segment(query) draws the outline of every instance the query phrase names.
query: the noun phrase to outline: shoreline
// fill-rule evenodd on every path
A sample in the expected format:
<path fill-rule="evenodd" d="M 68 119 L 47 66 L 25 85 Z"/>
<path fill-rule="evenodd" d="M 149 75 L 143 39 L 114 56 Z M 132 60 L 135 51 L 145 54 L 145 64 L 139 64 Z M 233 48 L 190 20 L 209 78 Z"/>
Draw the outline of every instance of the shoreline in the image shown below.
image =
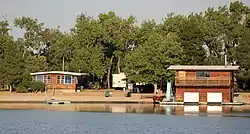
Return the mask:
<path fill-rule="evenodd" d="M 68 101 L 72 104 L 159 104 L 158 102 L 154 103 L 152 97 L 149 97 L 145 98 L 141 96 L 151 96 L 154 94 L 134 94 L 133 93 L 131 97 L 126 97 L 124 92 L 120 91 L 114 91 L 112 96 L 110 97 L 105 97 L 104 95 L 105 93 L 101 91 L 88 91 L 90 92 L 70 93 L 62 93 L 60 92 L 53 96 L 51 94 L 45 93 L 18 93 L 0 92 L 0 104 L 7 103 L 18 103 L 39 104 L 48 104 L 48 102 L 57 101 L 64 102 Z M 250 93 L 241 93 L 240 96 L 236 97 L 235 98 L 233 103 L 224 103 L 218 105 L 250 105 Z M 171 103 L 166 103 L 166 105 L 185 105 L 184 103 L 182 104 L 177 103 L 179 102 L 169 102 Z M 208 105 L 210 104 L 199 103 L 195 105 Z M 63 103 L 61 104 L 65 104 L 67 103 Z M 52 103 L 55 104 L 57 103 Z"/>
<path fill-rule="evenodd" d="M 61 102 L 65 101 L 69 101 L 70 103 L 68 104 L 157 104 L 163 106 L 193 106 L 201 106 L 203 105 L 212 106 L 216 105 L 221 106 L 235 106 L 250 105 L 250 103 L 249 102 L 235 103 L 231 103 L 213 104 L 206 104 L 202 103 L 192 104 L 188 104 L 180 103 L 182 104 L 175 102 L 167 102 L 166 104 L 162 105 L 158 102 L 154 103 L 155 102 L 143 101 L 126 101 L 121 100 L 115 101 L 109 100 L 111 101 L 94 100 L 88 101 L 90 100 L 83 101 L 85 100 L 80 101 L 60 100 L 56 100 Z M 1 104 L 35 104 L 46 104 L 51 105 L 53 104 L 49 104 L 48 101 L 20 101 L 22 100 L 16 101 L 5 101 L 1 100 L 0 103 Z M 64 103 L 59 104 L 57 103 L 59 105 L 64 105 L 68 103 Z"/>
<path fill-rule="evenodd" d="M 154 102 L 142 101 L 95 101 L 97 100 L 89 101 L 72 101 L 68 100 L 66 101 L 70 101 L 71 104 L 155 104 Z M 20 103 L 35 104 L 47 104 L 47 101 L 0 101 L 0 104 L 9 103 Z"/>

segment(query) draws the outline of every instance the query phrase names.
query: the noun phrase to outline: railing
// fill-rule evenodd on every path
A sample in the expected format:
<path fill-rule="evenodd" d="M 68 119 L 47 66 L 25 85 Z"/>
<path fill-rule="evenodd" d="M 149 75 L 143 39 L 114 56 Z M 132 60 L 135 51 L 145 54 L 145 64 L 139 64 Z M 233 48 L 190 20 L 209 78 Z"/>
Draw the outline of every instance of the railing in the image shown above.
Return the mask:
<path fill-rule="evenodd" d="M 230 86 L 230 78 L 228 77 L 218 77 L 202 78 L 191 78 L 193 77 L 189 78 L 190 77 L 182 78 L 178 78 L 178 76 L 175 80 L 175 85 L 178 86 Z"/>

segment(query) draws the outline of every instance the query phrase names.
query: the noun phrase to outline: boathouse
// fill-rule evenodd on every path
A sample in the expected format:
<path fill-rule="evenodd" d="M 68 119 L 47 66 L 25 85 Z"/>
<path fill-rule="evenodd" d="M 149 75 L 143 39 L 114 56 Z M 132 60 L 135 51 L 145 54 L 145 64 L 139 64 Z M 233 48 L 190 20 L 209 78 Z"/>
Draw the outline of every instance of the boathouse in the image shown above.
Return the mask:
<path fill-rule="evenodd" d="M 175 92 L 176 101 L 178 101 L 186 103 L 197 103 L 201 102 L 212 103 L 228 103 L 233 101 L 233 97 L 234 77 L 234 73 L 238 68 L 238 66 L 191 66 L 177 65 L 173 65 L 168 68 L 168 70 L 174 70 L 176 71 L 175 75 L 175 79 L 174 86 L 176 91 Z"/>
<path fill-rule="evenodd" d="M 77 87 L 78 81 L 81 77 L 85 75 L 85 76 L 89 74 L 85 73 L 78 73 L 74 72 L 56 71 L 49 71 L 47 72 L 40 72 L 30 73 L 30 75 L 32 75 L 33 80 L 36 81 L 40 81 L 45 83 L 46 85 L 47 90 L 53 89 L 60 90 L 66 92 L 75 92 Z"/>

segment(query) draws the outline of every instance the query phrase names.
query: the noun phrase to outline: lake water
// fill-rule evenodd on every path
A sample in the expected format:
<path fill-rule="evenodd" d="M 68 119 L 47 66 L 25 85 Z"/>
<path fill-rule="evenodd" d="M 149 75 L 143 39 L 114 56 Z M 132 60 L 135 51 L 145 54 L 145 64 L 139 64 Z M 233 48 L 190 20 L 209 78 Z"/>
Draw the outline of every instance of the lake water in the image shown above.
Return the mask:
<path fill-rule="evenodd" d="M 162 107 L 158 105 L 140 104 L 83 104 L 75 105 L 71 104 L 67 105 L 55 105 L 33 104 L 0 104 L 0 134 L 250 134 L 250 106 L 226 106 L 228 107 L 216 106 L 168 106 Z"/>

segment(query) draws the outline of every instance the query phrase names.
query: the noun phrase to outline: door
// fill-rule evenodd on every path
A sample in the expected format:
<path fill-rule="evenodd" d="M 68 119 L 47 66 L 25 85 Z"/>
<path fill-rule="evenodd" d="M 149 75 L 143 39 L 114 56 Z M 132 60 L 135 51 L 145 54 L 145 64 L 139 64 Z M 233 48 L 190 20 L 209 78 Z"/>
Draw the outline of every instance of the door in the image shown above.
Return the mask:
<path fill-rule="evenodd" d="M 222 101 L 222 93 L 207 93 L 207 102 L 216 102 L 221 103 Z"/>
<path fill-rule="evenodd" d="M 184 92 L 184 102 L 199 102 L 199 92 Z"/>

